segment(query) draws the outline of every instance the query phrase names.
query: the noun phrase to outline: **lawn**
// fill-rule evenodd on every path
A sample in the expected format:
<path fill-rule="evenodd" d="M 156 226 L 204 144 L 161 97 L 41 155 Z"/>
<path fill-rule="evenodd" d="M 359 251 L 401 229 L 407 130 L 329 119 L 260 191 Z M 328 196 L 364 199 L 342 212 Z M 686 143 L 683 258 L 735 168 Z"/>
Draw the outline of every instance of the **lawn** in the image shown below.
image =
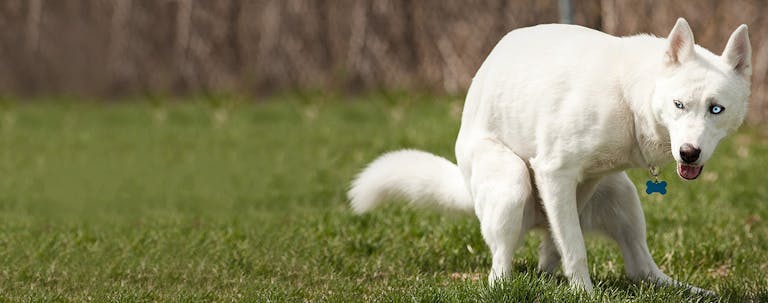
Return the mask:
<path fill-rule="evenodd" d="M 618 246 L 596 235 L 587 240 L 591 274 L 597 288 L 594 297 L 571 292 L 563 276 L 536 272 L 537 235 L 531 235 L 517 255 L 515 275 L 498 287 L 489 290 L 486 279 L 491 259 L 472 215 L 414 209 L 395 203 L 363 216 L 355 216 L 348 208 L 344 192 L 355 173 L 382 152 L 405 147 L 426 150 L 452 159 L 462 102 L 460 98 L 401 94 L 379 94 L 362 97 L 339 97 L 296 94 L 255 101 L 212 97 L 200 100 L 109 103 L 58 101 L 2 102 L 0 116 L 0 300 L 5 301 L 187 302 L 238 301 L 273 302 L 307 301 L 486 302 L 637 301 L 641 302 L 720 301 L 768 301 L 768 189 L 763 173 L 768 172 L 768 138 L 746 128 L 721 144 L 699 181 L 682 182 L 669 164 L 661 176 L 670 183 L 666 197 L 641 195 L 647 219 L 650 249 L 659 266 L 671 277 L 718 292 L 720 298 L 698 297 L 680 289 L 655 287 L 625 279 Z M 630 172 L 637 185 L 644 184 L 647 172 L 640 170 Z"/>

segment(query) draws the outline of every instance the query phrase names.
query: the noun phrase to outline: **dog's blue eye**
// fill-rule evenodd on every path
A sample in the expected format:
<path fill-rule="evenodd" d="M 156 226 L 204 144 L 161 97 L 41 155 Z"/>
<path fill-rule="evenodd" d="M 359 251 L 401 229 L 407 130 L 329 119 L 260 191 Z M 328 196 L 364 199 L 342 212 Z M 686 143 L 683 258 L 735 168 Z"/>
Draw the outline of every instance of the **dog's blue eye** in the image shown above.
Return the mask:
<path fill-rule="evenodd" d="M 678 100 L 674 100 L 674 102 L 675 106 L 679 109 L 684 109 L 684 105 L 679 101 Z"/>
<path fill-rule="evenodd" d="M 725 109 L 723 106 L 719 105 L 711 105 L 709 111 L 713 114 L 718 114 L 722 113 Z"/>

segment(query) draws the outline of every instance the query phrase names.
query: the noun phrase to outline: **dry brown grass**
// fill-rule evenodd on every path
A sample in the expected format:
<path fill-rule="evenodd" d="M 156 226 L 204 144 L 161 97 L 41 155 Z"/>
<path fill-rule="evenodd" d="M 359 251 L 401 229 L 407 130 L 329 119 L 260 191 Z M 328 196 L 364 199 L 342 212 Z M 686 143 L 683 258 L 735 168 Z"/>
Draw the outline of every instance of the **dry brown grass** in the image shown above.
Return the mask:
<path fill-rule="evenodd" d="M 0 2 L 0 91 L 10 94 L 67 94 L 101 96 L 114 96 L 150 93 L 183 94 L 214 91 L 260 94 L 289 89 L 328 89 L 346 91 L 377 89 L 410 89 L 452 93 L 463 93 L 481 61 L 503 34 L 515 28 L 559 21 L 557 0 L 508 1 L 504 0 L 432 0 L 418 1 L 396 0 L 357 1 L 353 0 L 232 0 L 210 1 L 180 0 L 147 1 L 131 0 L 8 0 Z M 731 31 L 743 23 L 749 24 L 754 51 L 754 89 L 750 121 L 764 121 L 768 116 L 766 77 L 768 73 L 768 19 L 758 17 L 768 1 L 746 0 L 724 1 L 643 1 L 587 0 L 574 2 L 574 22 L 620 35 L 648 32 L 665 36 L 678 17 L 686 17 L 694 29 L 698 43 L 717 52 L 721 50 Z"/>

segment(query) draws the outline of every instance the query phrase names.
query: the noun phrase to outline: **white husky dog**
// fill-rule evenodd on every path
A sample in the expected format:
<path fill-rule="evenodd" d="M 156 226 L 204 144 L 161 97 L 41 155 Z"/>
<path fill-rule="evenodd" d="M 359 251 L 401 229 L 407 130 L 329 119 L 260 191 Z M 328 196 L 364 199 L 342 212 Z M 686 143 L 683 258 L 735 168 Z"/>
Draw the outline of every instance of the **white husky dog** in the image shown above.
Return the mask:
<path fill-rule="evenodd" d="M 589 275 L 583 230 L 601 231 L 617 242 L 622 252 L 628 275 L 633 278 L 652 280 L 662 284 L 681 285 L 660 271 L 648 250 L 644 216 L 635 186 L 623 171 L 632 167 L 646 168 L 659 166 L 674 158 L 679 176 L 688 180 L 697 178 L 720 140 L 742 125 L 750 92 L 751 48 L 746 24 L 733 31 L 721 57 L 695 44 L 689 24 L 681 17 L 666 39 L 646 35 L 618 37 L 573 25 L 543 25 L 513 30 L 499 42 L 479 69 L 468 91 L 455 150 L 458 166 L 438 156 L 416 150 L 402 150 L 382 155 L 357 176 L 349 192 L 352 208 L 360 214 L 391 197 L 405 198 L 415 204 L 433 203 L 455 209 L 474 210 L 480 222 L 482 234 L 492 253 L 491 283 L 510 273 L 513 254 L 527 231 L 538 227 L 547 231 L 539 251 L 539 270 L 555 271 L 560 263 L 572 286 L 591 293 L 593 286 Z"/>

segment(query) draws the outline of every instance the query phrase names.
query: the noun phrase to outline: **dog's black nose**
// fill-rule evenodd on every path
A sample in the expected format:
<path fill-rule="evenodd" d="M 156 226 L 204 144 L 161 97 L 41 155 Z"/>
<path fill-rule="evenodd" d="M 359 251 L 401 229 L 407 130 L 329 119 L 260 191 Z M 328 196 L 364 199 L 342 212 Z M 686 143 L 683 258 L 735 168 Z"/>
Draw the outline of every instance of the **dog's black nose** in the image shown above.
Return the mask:
<path fill-rule="evenodd" d="M 689 143 L 685 143 L 680 147 L 680 151 L 679 151 L 681 159 L 684 161 L 688 163 L 692 163 L 698 160 L 701 151 L 700 149 L 695 147 Z"/>

